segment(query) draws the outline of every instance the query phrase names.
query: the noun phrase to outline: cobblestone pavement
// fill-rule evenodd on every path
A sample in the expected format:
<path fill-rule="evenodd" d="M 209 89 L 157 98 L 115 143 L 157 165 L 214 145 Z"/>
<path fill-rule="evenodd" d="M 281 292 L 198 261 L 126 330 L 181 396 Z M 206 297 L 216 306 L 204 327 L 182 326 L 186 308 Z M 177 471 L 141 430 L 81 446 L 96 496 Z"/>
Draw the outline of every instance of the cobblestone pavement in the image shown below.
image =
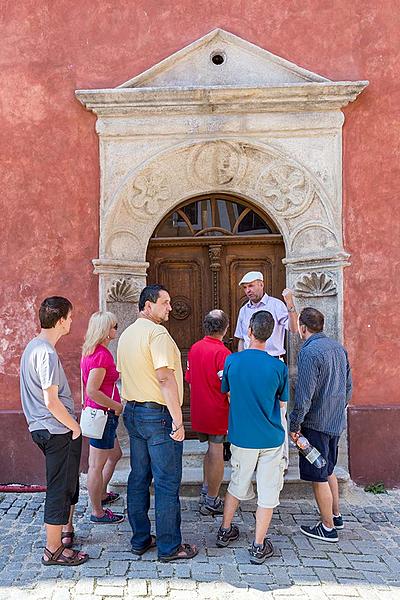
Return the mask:
<path fill-rule="evenodd" d="M 372 496 L 353 486 L 347 493 L 342 505 L 345 527 L 337 544 L 315 542 L 299 533 L 299 524 L 314 524 L 317 513 L 312 499 L 284 500 L 275 512 L 270 532 L 276 553 L 262 565 L 250 565 L 247 548 L 254 531 L 254 503 L 244 503 L 235 521 L 240 526 L 240 539 L 225 550 L 215 546 L 215 537 L 221 518 L 203 517 L 197 512 L 197 499 L 182 499 L 182 525 L 184 540 L 197 543 L 201 550 L 195 560 L 164 564 L 157 561 L 154 550 L 139 558 L 130 553 L 130 531 L 128 521 L 118 525 L 98 525 L 89 523 L 88 500 L 86 492 L 82 492 L 76 513 L 77 542 L 90 553 L 91 561 L 77 568 L 43 567 L 40 562 L 43 543 L 42 529 L 44 494 L 4 494 L 0 502 L 0 600 L 12 600 L 16 598 L 68 600 L 108 599 L 146 597 L 160 600 L 164 598 L 188 600 L 204 599 L 223 600 L 250 599 L 287 600 L 295 596 L 296 600 L 348 599 L 354 597 L 369 600 L 400 600 L 400 491 L 393 491 L 386 495 Z M 124 502 L 120 499 L 118 508 L 122 511 Z"/>

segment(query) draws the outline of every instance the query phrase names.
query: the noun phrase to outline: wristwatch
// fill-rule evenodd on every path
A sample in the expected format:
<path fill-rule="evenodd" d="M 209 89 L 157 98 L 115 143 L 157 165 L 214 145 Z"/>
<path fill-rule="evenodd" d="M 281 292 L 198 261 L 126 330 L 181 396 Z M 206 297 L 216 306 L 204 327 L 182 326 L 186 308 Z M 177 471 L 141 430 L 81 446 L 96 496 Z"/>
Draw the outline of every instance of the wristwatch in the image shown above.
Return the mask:
<path fill-rule="evenodd" d="M 289 311 L 287 312 L 291 313 L 296 312 L 296 308 L 294 306 L 286 309 Z"/>

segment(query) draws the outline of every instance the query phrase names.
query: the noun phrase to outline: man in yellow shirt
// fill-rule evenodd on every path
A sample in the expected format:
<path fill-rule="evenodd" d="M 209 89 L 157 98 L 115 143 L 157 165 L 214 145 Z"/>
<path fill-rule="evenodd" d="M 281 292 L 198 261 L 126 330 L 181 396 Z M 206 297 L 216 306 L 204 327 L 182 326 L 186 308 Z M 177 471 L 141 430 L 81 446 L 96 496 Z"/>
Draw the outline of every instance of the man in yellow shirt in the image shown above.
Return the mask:
<path fill-rule="evenodd" d="M 122 396 L 127 402 L 124 413 L 124 422 L 129 434 L 131 470 L 128 481 L 127 497 L 128 517 L 133 533 L 131 540 L 132 552 L 141 555 L 150 548 L 157 545 L 159 560 L 165 562 L 192 558 L 199 552 L 195 546 L 181 543 L 181 519 L 179 490 L 182 474 L 182 453 L 185 434 L 181 407 L 183 400 L 183 379 L 180 352 L 175 342 L 163 325 L 168 319 L 171 308 L 169 292 L 161 285 L 148 285 L 142 290 L 139 301 L 139 315 L 136 321 L 123 332 L 119 340 L 117 358 L 117 367 L 122 377 Z M 155 501 L 156 538 L 150 534 L 151 525 L 148 515 L 150 503 L 150 485 L 154 477 Z"/>

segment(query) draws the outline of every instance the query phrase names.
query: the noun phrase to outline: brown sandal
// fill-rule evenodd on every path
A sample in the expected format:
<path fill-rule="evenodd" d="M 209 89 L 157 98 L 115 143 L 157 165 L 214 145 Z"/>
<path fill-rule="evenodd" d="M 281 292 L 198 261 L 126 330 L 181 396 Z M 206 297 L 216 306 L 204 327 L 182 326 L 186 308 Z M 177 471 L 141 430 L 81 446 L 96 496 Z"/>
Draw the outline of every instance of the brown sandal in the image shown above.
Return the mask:
<path fill-rule="evenodd" d="M 74 531 L 69 531 L 71 532 L 62 532 L 61 537 L 61 542 L 63 543 L 64 547 L 68 549 L 72 548 L 73 542 L 75 535 Z M 64 540 L 70 540 L 66 542 Z"/>
<path fill-rule="evenodd" d="M 137 549 L 131 548 L 131 551 L 133 554 L 141 556 L 142 555 L 150 549 L 156 547 L 156 537 L 153 535 L 151 535 L 151 538 L 149 542 L 145 546 L 140 549 Z"/>
<path fill-rule="evenodd" d="M 164 562 L 169 562 L 177 560 L 185 560 L 194 558 L 198 553 L 198 548 L 194 545 L 189 544 L 185 543 L 180 545 L 174 554 L 166 556 L 159 557 L 159 561 Z"/>
<path fill-rule="evenodd" d="M 65 547 L 63 543 L 53 554 L 46 548 L 44 548 L 44 553 L 48 560 L 46 560 L 42 557 L 41 561 L 43 565 L 50 566 L 50 565 L 67 566 L 76 566 L 80 565 L 84 563 L 89 559 L 89 555 L 85 553 L 78 551 L 74 551 L 71 556 L 67 556 L 63 554 Z"/>

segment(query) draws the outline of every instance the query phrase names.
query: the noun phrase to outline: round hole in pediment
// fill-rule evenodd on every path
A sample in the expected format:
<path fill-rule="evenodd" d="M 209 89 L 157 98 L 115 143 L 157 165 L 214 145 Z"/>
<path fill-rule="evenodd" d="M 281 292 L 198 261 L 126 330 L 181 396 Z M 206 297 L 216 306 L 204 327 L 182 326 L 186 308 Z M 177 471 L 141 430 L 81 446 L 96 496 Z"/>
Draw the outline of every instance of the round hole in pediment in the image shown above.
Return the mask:
<path fill-rule="evenodd" d="M 226 58 L 224 52 L 220 51 L 216 51 L 211 54 L 211 60 L 214 65 L 219 66 L 223 64 L 225 62 Z"/>

